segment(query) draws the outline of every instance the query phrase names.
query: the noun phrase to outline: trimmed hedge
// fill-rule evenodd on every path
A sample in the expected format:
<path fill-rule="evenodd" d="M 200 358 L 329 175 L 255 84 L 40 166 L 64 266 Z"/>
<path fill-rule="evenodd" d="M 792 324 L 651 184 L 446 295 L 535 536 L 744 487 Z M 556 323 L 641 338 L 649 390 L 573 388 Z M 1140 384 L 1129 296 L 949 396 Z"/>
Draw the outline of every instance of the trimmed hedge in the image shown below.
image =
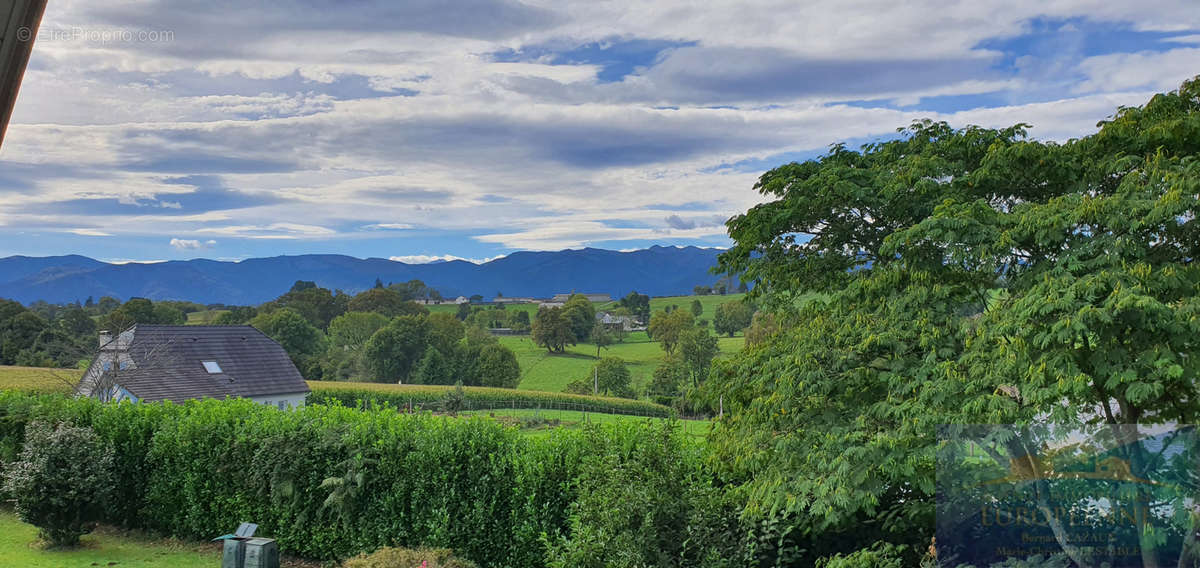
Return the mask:
<path fill-rule="evenodd" d="M 680 435 L 674 422 L 637 421 L 579 431 L 558 430 L 545 437 L 529 437 L 487 418 L 400 413 L 388 405 L 360 411 L 332 403 L 285 412 L 244 400 L 202 400 L 181 404 L 102 404 L 93 400 L 0 391 L 0 459 L 10 461 L 21 446 L 25 425 L 35 420 L 91 426 L 100 438 L 116 449 L 117 500 L 105 522 L 191 539 L 208 539 L 231 530 L 244 520 L 259 523 L 261 534 L 278 539 L 282 549 L 313 559 L 343 558 L 387 546 L 448 548 L 482 566 L 545 566 L 550 548 L 581 552 L 571 539 L 597 533 L 581 523 L 596 513 L 581 517 L 590 503 L 611 506 L 611 498 L 581 498 L 593 491 L 613 491 L 609 485 L 595 482 L 613 468 L 631 468 L 656 487 L 677 487 L 687 499 L 712 493 L 699 448 Z M 674 543 L 662 553 L 677 558 L 687 553 L 681 519 L 679 500 L 668 503 L 624 503 L 627 519 L 614 526 L 642 535 L 630 541 Z M 684 509 L 701 512 L 712 509 L 704 499 L 688 502 Z M 657 455 L 651 468 L 637 455 Z M 648 510 L 669 505 L 670 515 Z"/>
<path fill-rule="evenodd" d="M 487 410 L 505 408 L 536 408 L 580 410 L 590 412 L 658 417 L 669 417 L 673 413 L 669 407 L 651 402 L 622 398 L 485 387 L 462 387 L 467 401 L 463 410 Z M 346 406 L 360 407 L 364 405 L 386 403 L 399 408 L 407 408 L 410 404 L 418 408 L 437 410 L 446 394 L 455 387 L 435 385 L 407 385 L 353 382 L 307 381 L 312 391 L 307 401 L 318 404 L 337 401 Z"/>

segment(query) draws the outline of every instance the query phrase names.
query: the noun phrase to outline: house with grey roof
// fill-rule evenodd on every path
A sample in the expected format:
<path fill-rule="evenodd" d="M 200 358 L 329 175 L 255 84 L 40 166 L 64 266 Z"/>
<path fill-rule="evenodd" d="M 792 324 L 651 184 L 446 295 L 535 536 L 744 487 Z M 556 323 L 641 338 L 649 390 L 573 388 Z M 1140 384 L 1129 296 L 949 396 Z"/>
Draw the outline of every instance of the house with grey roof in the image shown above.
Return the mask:
<path fill-rule="evenodd" d="M 277 342 L 251 326 L 189 326 L 139 324 L 114 336 L 107 332 L 100 332 L 100 349 L 76 389 L 77 395 L 94 397 L 107 401 L 130 400 L 136 402 L 181 401 L 202 398 L 245 398 L 282 409 L 302 407 L 310 389 L 284 349 Z"/>

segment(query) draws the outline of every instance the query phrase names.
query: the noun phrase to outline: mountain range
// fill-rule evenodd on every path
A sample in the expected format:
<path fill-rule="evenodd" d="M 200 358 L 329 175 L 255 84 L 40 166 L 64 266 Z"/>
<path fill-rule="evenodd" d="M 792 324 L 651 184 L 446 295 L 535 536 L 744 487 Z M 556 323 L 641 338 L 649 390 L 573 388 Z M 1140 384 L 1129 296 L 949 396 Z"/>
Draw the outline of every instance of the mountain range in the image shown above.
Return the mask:
<path fill-rule="evenodd" d="M 135 296 L 157 300 L 185 300 L 205 304 L 255 305 L 273 299 L 289 290 L 296 280 L 313 281 L 323 287 L 355 293 L 373 286 L 377 278 L 385 283 L 419 279 L 448 297 L 478 294 L 491 298 L 499 293 L 512 297 L 546 297 L 565 292 L 608 293 L 615 298 L 633 291 L 654 296 L 690 294 L 695 286 L 713 284 L 718 278 L 709 272 L 721 250 L 712 248 L 653 246 L 647 249 L 625 252 L 589 248 L 548 252 L 521 251 L 481 264 L 462 261 L 410 264 L 379 258 L 363 259 L 340 255 L 303 255 L 248 259 L 234 262 L 203 259 L 149 263 L 112 264 L 77 255 L 46 257 L 13 256 L 0 259 L 0 297 L 26 303 L 41 300 L 59 304 L 111 295 L 123 301 Z"/>

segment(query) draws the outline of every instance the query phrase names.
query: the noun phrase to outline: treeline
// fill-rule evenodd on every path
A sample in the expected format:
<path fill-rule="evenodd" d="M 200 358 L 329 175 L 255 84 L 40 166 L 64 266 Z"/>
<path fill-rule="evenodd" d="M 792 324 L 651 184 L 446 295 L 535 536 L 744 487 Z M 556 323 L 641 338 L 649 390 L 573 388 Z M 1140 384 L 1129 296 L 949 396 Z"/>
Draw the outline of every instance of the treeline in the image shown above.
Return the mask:
<path fill-rule="evenodd" d="M 452 313 L 431 314 L 428 308 L 412 300 L 441 297 L 418 280 L 386 287 L 377 281 L 377 286 L 355 295 L 326 289 L 307 281 L 298 281 L 286 294 L 257 307 L 240 307 L 231 309 L 214 320 L 215 324 L 250 324 L 280 343 L 306 378 L 317 380 L 352 380 L 372 382 L 446 385 L 460 382 L 465 385 L 515 388 L 520 378 L 520 369 L 515 354 L 489 334 L 481 317 L 465 323 Z"/>
<path fill-rule="evenodd" d="M 141 298 L 134 298 L 123 304 L 115 298 L 106 296 L 97 301 L 90 297 L 83 303 L 53 304 L 42 301 L 31 304 L 28 308 L 15 301 L 0 299 L 0 365 L 14 365 L 44 367 L 75 367 L 85 365 L 97 347 L 97 329 L 124 329 L 136 322 L 151 323 L 181 324 L 186 322 L 186 312 L 204 310 L 205 306 L 187 302 L 160 302 L 156 304 Z"/>

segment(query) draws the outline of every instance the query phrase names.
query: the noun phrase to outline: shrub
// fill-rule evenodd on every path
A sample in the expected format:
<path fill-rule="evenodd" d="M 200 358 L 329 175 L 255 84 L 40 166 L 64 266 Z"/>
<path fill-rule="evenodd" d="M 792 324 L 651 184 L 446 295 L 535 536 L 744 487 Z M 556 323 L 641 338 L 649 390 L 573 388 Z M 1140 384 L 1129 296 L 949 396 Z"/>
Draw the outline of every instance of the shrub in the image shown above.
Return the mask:
<path fill-rule="evenodd" d="M 469 561 L 455 557 L 450 549 L 435 549 L 422 547 L 415 549 L 386 547 L 369 554 L 363 554 L 348 560 L 342 564 L 344 568 L 476 568 L 475 564 Z"/>
<path fill-rule="evenodd" d="M 705 548 L 723 530 L 715 520 L 737 518 L 733 512 L 701 513 L 719 510 L 694 497 L 704 465 L 693 445 L 642 420 L 620 427 L 593 425 L 583 430 L 555 429 L 533 438 L 485 417 L 453 418 L 422 413 L 401 413 L 383 402 L 361 411 L 331 403 L 283 412 L 245 400 L 201 400 L 178 404 L 109 404 L 63 396 L 0 392 L 0 459 L 11 461 L 19 456 L 27 428 L 33 438 L 40 422 L 92 428 L 97 439 L 115 449 L 113 493 L 118 496 L 99 520 L 188 539 L 204 539 L 250 518 L 290 553 L 311 559 L 338 559 L 387 546 L 418 544 L 447 549 L 482 566 L 546 566 L 548 541 L 568 552 L 597 544 L 597 531 L 620 529 L 624 548 L 641 552 L 653 543 L 671 542 L 668 554 L 688 558 L 728 556 Z M 610 523 L 593 514 L 610 506 L 621 519 Z M 611 464 L 630 469 L 613 480 L 604 479 Z M 449 388 L 436 389 L 439 399 Z"/>
<path fill-rule="evenodd" d="M 689 513 L 687 505 L 689 485 L 681 482 L 695 461 L 683 458 L 687 454 L 674 423 L 653 424 L 647 423 L 622 424 L 610 430 L 590 429 L 586 433 L 588 449 L 576 480 L 581 493 L 570 508 L 569 535 L 548 542 L 548 565 L 555 568 L 673 566 L 680 555 Z"/>
<path fill-rule="evenodd" d="M 25 429 L 25 442 L 17 461 L 5 469 L 4 488 L 16 499 L 16 511 L 20 519 L 39 528 L 42 536 L 56 546 L 69 546 L 77 544 L 80 536 L 91 531 L 96 523 L 105 518 L 105 509 L 115 483 L 112 473 L 113 453 L 90 428 L 72 426 L 61 422 L 54 428 L 43 422 L 34 422 Z"/>
<path fill-rule="evenodd" d="M 662 405 L 644 401 L 611 397 L 584 396 L 580 394 L 558 393 L 487 387 L 464 387 L 465 401 L 464 410 L 486 410 L 504 408 L 551 408 L 584 410 L 590 412 L 660 417 L 671 416 L 671 409 Z M 373 383 L 355 383 L 324 381 L 307 381 L 312 391 L 308 399 L 308 404 L 318 404 L 336 401 L 346 406 L 359 407 L 386 403 L 395 407 L 406 408 L 410 405 L 432 409 L 438 409 L 447 391 L 454 387 L 431 385 L 400 385 Z M 587 392 L 591 393 L 591 376 L 586 379 Z"/>

